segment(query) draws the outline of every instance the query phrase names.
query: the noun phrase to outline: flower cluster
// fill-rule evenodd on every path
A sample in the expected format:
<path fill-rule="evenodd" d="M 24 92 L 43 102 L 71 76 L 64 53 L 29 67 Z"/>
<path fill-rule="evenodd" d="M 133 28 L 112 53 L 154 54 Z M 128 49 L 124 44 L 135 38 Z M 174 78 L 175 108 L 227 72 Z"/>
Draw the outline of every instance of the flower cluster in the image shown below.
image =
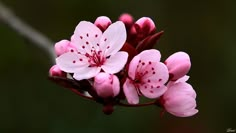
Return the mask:
<path fill-rule="evenodd" d="M 97 18 L 94 23 L 86 21 L 81 21 L 77 26 L 70 40 L 64 40 L 60 41 L 55 44 L 55 52 L 57 56 L 56 61 L 56 65 L 52 66 L 49 72 L 51 80 L 57 83 L 83 97 L 97 102 L 102 104 L 104 113 L 112 114 L 114 105 L 130 107 L 137 107 L 151 105 L 156 105 L 163 108 L 168 112 L 176 116 L 183 117 L 191 116 L 197 113 L 196 104 L 196 94 L 191 85 L 186 82 L 189 77 L 186 75 L 190 68 L 191 64 L 189 55 L 184 52 L 177 52 L 170 56 L 162 64 L 161 59 L 161 54 L 157 49 L 152 49 L 154 45 L 159 39 L 163 32 L 156 32 L 156 27 L 153 21 L 147 17 L 143 17 L 135 22 L 130 14 L 122 14 L 117 22 L 112 23 L 112 22 L 108 17 L 102 16 Z M 151 102 L 145 103 L 140 103 L 138 99 L 142 96 L 152 100 Z M 122 102 L 127 99 L 127 103 Z"/>

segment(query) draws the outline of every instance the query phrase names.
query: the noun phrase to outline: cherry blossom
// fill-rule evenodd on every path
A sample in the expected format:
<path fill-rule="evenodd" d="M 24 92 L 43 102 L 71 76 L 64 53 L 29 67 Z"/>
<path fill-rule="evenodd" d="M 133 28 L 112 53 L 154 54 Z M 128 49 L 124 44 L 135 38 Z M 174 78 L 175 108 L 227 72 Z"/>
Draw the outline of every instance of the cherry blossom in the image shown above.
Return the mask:
<path fill-rule="evenodd" d="M 87 79 L 91 78 L 95 76 L 102 70 L 107 73 L 112 74 L 119 72 L 123 68 L 127 61 L 128 56 L 128 52 L 119 51 L 125 43 L 126 39 L 126 30 L 123 22 L 119 21 L 112 24 L 103 32 L 97 27 L 93 23 L 85 21 L 81 21 L 77 26 L 75 30 L 74 34 L 71 39 L 71 44 L 77 48 L 68 52 L 63 54 L 56 58 L 56 63 L 62 71 L 69 73 L 73 73 L 73 77 L 77 80 Z"/>
<path fill-rule="evenodd" d="M 188 117 L 196 114 L 199 111 L 196 109 L 196 93 L 190 84 L 186 83 L 189 77 L 187 76 L 183 76 L 185 77 L 181 78 L 174 82 L 175 81 L 170 81 L 167 86 L 168 88 L 167 90 L 161 98 L 161 103 L 164 107 L 166 111 L 176 116 L 181 117 Z"/>
<path fill-rule="evenodd" d="M 150 49 L 152 50 L 146 50 L 134 57 L 130 63 L 128 73 L 129 78 L 127 78 L 123 86 L 125 96 L 126 96 L 128 103 L 133 104 L 137 104 L 139 101 L 139 95 L 142 95 L 148 98 L 156 98 L 162 95 L 167 89 L 165 85 L 163 85 L 167 82 L 168 78 L 168 70 L 166 66 L 162 63 L 160 61 L 161 56 L 159 51 L 154 49 Z"/>

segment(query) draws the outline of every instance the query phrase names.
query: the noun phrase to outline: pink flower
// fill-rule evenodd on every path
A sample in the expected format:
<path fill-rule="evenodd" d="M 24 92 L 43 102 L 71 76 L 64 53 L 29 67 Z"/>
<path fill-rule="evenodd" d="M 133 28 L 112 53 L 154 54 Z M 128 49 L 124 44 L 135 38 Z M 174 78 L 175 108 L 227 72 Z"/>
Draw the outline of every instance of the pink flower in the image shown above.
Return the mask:
<path fill-rule="evenodd" d="M 188 54 L 184 52 L 177 52 L 173 54 L 166 59 L 165 63 L 169 71 L 170 76 L 170 80 L 176 80 L 182 77 L 187 74 L 190 69 L 191 65 L 190 58 Z"/>
<path fill-rule="evenodd" d="M 109 74 L 107 73 L 102 72 L 98 74 L 97 74 L 94 79 L 94 88 L 96 91 L 98 95 L 99 96 L 103 98 L 105 98 L 114 97 L 118 95 L 120 91 L 120 84 L 119 80 L 116 75 Z"/>
<path fill-rule="evenodd" d="M 169 81 L 172 82 L 167 85 L 168 89 L 167 90 L 164 94 L 161 99 L 162 104 L 166 110 L 168 112 L 176 116 L 181 117 L 188 117 L 196 114 L 199 111 L 196 109 L 196 93 L 190 84 L 184 82 L 189 78 L 185 76 L 184 77 L 176 81 L 177 82 Z"/>
<path fill-rule="evenodd" d="M 151 49 L 153 50 L 146 50 L 134 57 L 130 63 L 128 73 L 129 78 L 127 78 L 123 86 L 125 96 L 126 96 L 128 103 L 133 104 L 137 104 L 139 101 L 139 95 L 143 95 L 148 98 L 156 98 L 162 95 L 167 89 L 165 85 L 163 85 L 167 82 L 168 78 L 168 70 L 166 66 L 162 63 L 160 61 L 161 56 L 159 51 L 157 50 Z"/>
<path fill-rule="evenodd" d="M 77 48 L 68 52 L 63 54 L 56 59 L 56 63 L 60 69 L 68 73 L 73 73 L 73 77 L 77 80 L 87 79 L 91 78 L 95 76 L 102 70 L 107 73 L 112 74 L 119 72 L 123 68 L 127 61 L 128 56 L 128 52 L 118 52 L 124 44 L 126 40 L 126 32 L 124 24 L 120 21 L 114 23 L 109 26 L 104 33 L 97 27 L 92 23 L 85 21 L 81 21 L 78 25 L 75 30 L 74 34 L 71 39 L 71 44 Z"/>

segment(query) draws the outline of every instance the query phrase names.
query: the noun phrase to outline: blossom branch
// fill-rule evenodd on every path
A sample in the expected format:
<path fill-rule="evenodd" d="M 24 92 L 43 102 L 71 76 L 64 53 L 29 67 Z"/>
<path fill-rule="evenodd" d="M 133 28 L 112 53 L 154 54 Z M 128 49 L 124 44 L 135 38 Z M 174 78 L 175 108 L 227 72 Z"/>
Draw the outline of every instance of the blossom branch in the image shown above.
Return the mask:
<path fill-rule="evenodd" d="M 54 43 L 45 36 L 28 25 L 24 22 L 18 17 L 6 6 L 0 1 L 0 22 L 4 23 L 7 26 L 12 29 L 25 38 L 30 41 L 36 46 L 40 48 L 46 52 L 50 57 L 51 62 L 54 63 L 55 61 L 54 62 L 56 55 L 55 57 L 53 46 Z"/>

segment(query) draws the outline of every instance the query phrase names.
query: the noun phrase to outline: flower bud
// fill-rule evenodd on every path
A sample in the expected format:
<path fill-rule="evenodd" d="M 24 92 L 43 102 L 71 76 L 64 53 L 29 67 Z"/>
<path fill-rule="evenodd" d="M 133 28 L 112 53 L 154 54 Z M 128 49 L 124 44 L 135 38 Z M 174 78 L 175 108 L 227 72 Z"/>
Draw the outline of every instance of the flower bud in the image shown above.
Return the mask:
<path fill-rule="evenodd" d="M 170 80 L 176 80 L 182 77 L 187 74 L 190 69 L 191 65 L 191 63 L 190 58 L 188 54 L 184 52 L 177 52 L 173 54 L 166 59 L 165 63 L 169 71 L 170 76 Z"/>
<path fill-rule="evenodd" d="M 111 21 L 108 17 L 105 16 L 101 16 L 97 18 L 94 23 L 101 31 L 105 31 L 109 26 L 112 22 Z"/>
<path fill-rule="evenodd" d="M 99 74 L 95 76 L 94 81 L 94 86 L 95 90 L 100 97 L 105 98 L 114 97 L 118 95 L 120 90 L 120 86 L 119 79 L 118 80 L 117 76 L 110 74 L 102 72 L 100 73 Z"/>
<path fill-rule="evenodd" d="M 73 49 L 75 49 L 70 43 L 70 41 L 66 40 L 62 40 L 58 42 L 57 42 L 54 47 L 56 55 L 59 56 Z"/>
<path fill-rule="evenodd" d="M 162 100 L 162 105 L 165 109 L 168 112 L 176 116 L 181 117 L 188 117 L 196 114 L 198 111 L 196 108 L 196 93 L 193 89 L 191 85 L 185 82 L 177 82 L 179 83 L 172 84 L 169 86 L 167 90 L 162 97 L 161 102 Z"/>
<path fill-rule="evenodd" d="M 136 26 L 137 24 L 140 29 L 138 29 L 137 29 L 139 33 L 139 30 L 141 31 L 140 32 L 146 36 L 151 34 L 155 32 L 156 28 L 155 24 L 154 23 L 151 18 L 147 17 L 143 17 L 141 18 L 135 22 Z"/>
<path fill-rule="evenodd" d="M 126 13 L 122 14 L 119 18 L 120 22 L 121 20 L 125 25 L 127 29 L 131 29 L 129 28 L 133 25 L 134 21 L 133 18 L 130 14 Z"/>
<path fill-rule="evenodd" d="M 49 71 L 49 75 L 52 76 L 65 77 L 66 77 L 66 73 L 61 70 L 60 69 L 57 65 L 55 65 L 51 67 Z"/>

